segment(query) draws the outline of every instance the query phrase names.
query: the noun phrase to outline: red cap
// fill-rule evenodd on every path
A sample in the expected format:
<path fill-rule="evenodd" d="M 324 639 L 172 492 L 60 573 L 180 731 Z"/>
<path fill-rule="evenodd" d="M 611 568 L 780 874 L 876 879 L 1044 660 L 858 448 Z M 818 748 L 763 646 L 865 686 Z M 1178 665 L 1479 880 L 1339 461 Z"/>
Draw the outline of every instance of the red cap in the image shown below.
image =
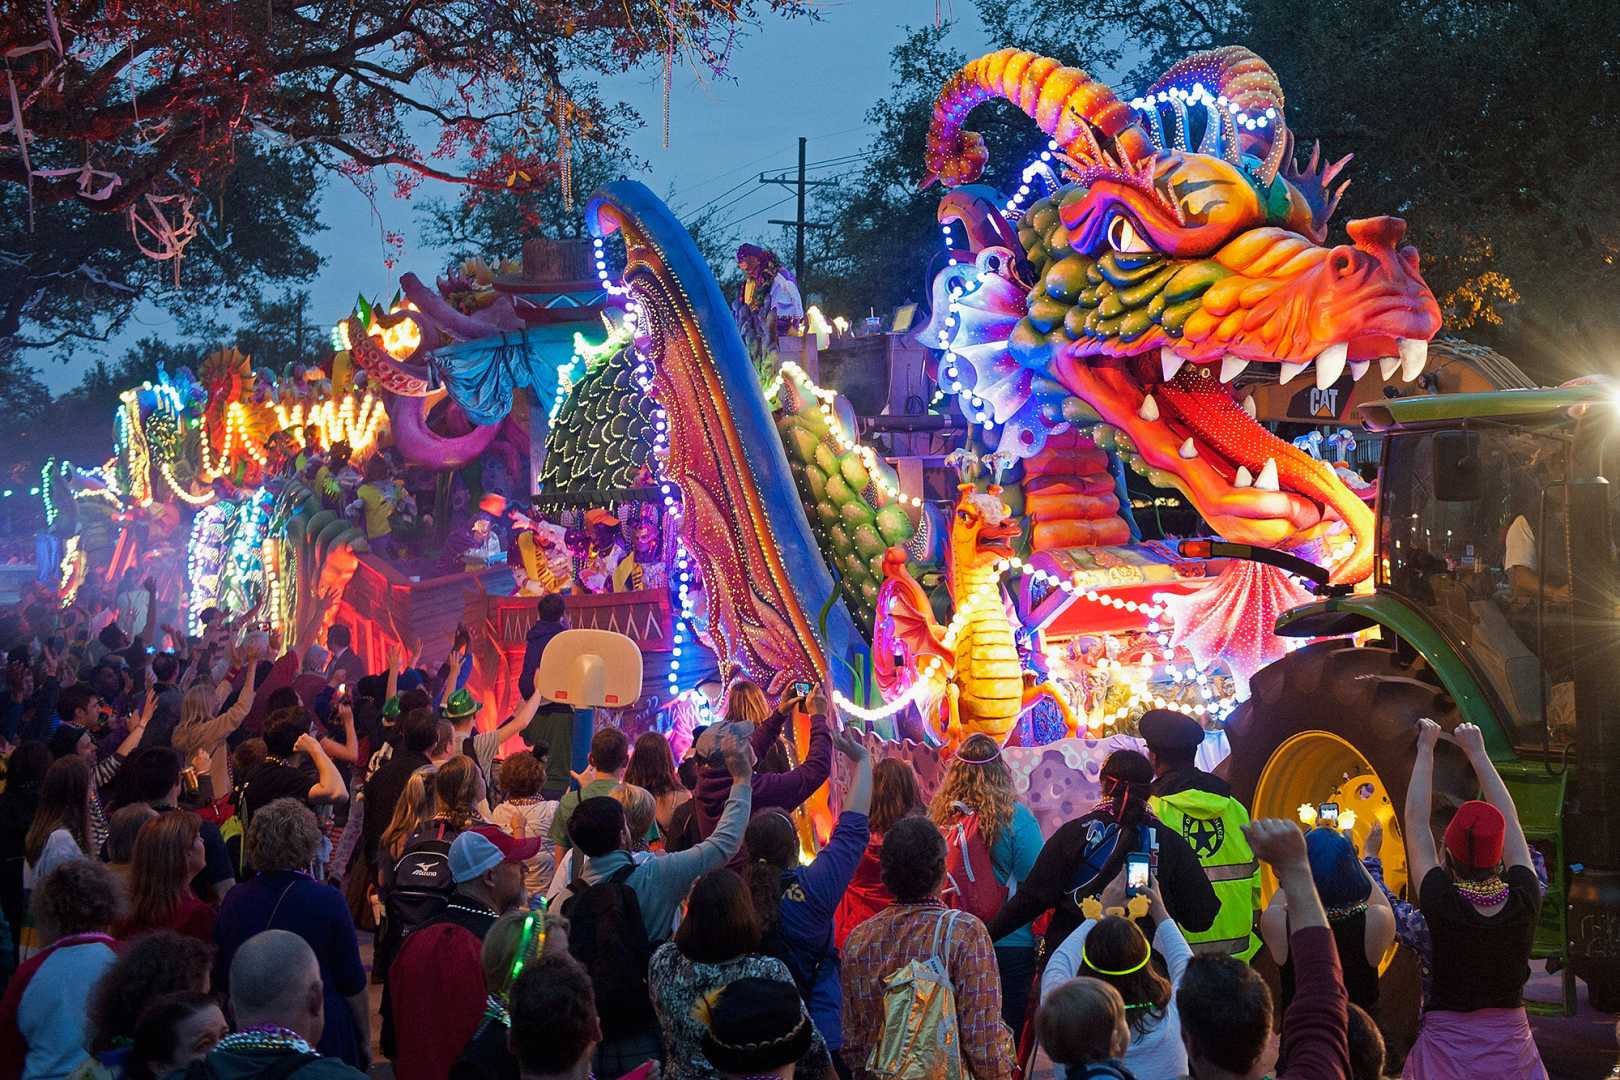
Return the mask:
<path fill-rule="evenodd" d="M 1505 821 L 1501 812 L 1487 802 L 1475 800 L 1463 804 L 1447 827 L 1444 836 L 1444 845 L 1455 865 L 1467 870 L 1481 870 L 1493 868 L 1501 862 L 1504 844 Z"/>
<path fill-rule="evenodd" d="M 513 862 L 526 861 L 536 856 L 540 851 L 545 842 L 545 838 L 540 836 L 518 839 L 513 837 L 496 825 L 477 825 L 468 830 L 481 836 L 490 841 L 502 854 L 504 862 Z"/>

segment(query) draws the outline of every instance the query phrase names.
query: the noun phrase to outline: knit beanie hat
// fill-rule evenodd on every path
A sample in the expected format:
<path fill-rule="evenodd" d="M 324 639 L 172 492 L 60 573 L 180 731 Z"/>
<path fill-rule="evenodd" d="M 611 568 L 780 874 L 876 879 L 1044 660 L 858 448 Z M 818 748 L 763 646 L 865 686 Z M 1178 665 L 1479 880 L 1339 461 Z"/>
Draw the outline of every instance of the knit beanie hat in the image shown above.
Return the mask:
<path fill-rule="evenodd" d="M 706 1012 L 707 1030 L 703 1038 L 704 1053 L 717 1070 L 724 1074 L 739 1075 L 766 1073 L 802 1058 L 811 1044 L 813 1028 L 795 984 L 772 979 L 744 978 L 732 982 L 698 1004 Z"/>
<path fill-rule="evenodd" d="M 1473 800 L 1463 804 L 1445 830 L 1444 845 L 1454 864 L 1463 870 L 1488 870 L 1501 863 L 1505 834 L 1505 821 L 1500 811 L 1487 802 Z"/>

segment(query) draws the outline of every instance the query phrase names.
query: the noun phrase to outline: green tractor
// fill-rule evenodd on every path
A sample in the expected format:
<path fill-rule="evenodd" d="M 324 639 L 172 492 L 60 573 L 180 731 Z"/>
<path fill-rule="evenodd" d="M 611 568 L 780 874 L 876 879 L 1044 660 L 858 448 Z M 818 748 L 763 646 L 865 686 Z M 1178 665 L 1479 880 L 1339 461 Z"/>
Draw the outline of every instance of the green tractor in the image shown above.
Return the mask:
<path fill-rule="evenodd" d="M 1620 477 L 1620 394 L 1612 383 L 1559 388 L 1397 399 L 1361 407 L 1366 427 L 1385 436 L 1379 495 L 1375 592 L 1358 595 L 1321 591 L 1319 599 L 1279 618 L 1279 635 L 1314 640 L 1254 676 L 1251 697 L 1230 717 L 1228 777 L 1255 817 L 1297 818 L 1302 808 L 1330 801 L 1355 813 L 1358 844 L 1376 820 L 1383 825 L 1385 882 L 1408 895 L 1401 821 L 1419 717 L 1431 717 L 1448 731 L 1464 721 L 1478 724 L 1516 803 L 1527 837 L 1546 859 L 1550 882 L 1533 955 L 1563 964 L 1563 1011 L 1573 1010 L 1577 974 L 1597 1008 L 1620 1012 L 1620 565 L 1620 501 L 1609 478 Z M 1458 749 L 1443 741 L 1436 756 L 1434 822 L 1439 827 L 1458 803 L 1477 795 L 1473 774 Z M 1384 977 L 1415 988 L 1415 963 L 1391 953 Z"/>

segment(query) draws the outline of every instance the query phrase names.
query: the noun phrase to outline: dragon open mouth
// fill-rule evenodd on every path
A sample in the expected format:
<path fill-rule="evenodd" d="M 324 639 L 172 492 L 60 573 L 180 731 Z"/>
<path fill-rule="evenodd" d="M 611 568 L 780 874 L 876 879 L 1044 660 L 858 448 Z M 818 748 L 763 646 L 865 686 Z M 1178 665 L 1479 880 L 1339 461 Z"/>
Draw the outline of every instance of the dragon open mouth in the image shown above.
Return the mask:
<path fill-rule="evenodd" d="M 1336 469 L 1266 431 L 1247 413 L 1233 389 L 1267 367 L 1285 384 L 1308 371 L 1321 389 L 1371 372 L 1409 382 L 1422 372 L 1441 314 L 1399 217 L 1371 217 L 1347 222 L 1348 243 L 1328 244 L 1329 223 L 1344 187 L 1335 182 L 1347 159 L 1328 164 L 1314 149 L 1302 166 L 1295 159 L 1275 73 L 1248 49 L 1233 46 L 1189 57 L 1128 104 L 1083 71 L 1022 50 L 1006 49 L 973 60 L 946 83 L 937 99 L 925 154 L 929 174 L 958 189 L 941 202 L 938 219 L 965 232 L 969 248 L 936 278 L 936 314 L 919 339 L 951 353 L 945 369 L 975 422 L 1001 425 L 1000 449 L 1033 454 L 1059 426 L 1092 411 L 1114 430 L 1114 445 L 1154 481 L 1179 488 L 1217 532 L 1234 541 L 1293 548 L 1330 566 L 1334 582 L 1356 582 L 1372 572 L 1374 517 Z M 972 107 L 995 96 L 1016 103 L 1052 138 L 1047 192 L 1011 219 L 969 187 L 988 159 L 982 137 L 962 126 Z M 1349 551 L 1316 543 L 1334 532 L 1349 532 Z M 1063 395 L 1081 398 L 1088 409 L 1072 410 Z"/>

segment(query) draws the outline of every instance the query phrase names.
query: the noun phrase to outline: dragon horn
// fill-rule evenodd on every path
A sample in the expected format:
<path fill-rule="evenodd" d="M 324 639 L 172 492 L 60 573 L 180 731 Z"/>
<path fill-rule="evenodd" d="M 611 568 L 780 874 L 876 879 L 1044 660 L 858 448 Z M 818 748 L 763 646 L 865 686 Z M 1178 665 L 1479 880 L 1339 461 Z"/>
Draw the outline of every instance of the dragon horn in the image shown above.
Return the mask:
<path fill-rule="evenodd" d="M 1081 69 L 1063 66 L 1056 60 L 1023 50 L 1005 49 L 974 59 L 948 80 L 936 100 L 926 146 L 927 176 L 924 188 L 937 179 L 951 188 L 977 179 L 989 157 L 981 134 L 963 129 L 965 118 L 978 105 L 997 96 L 1018 106 L 1070 156 L 1087 163 L 1132 164 L 1155 151 L 1147 134 L 1133 122 L 1131 111 L 1108 87 Z"/>
<path fill-rule="evenodd" d="M 1219 112 L 1224 145 L 1234 153 L 1239 146 L 1263 157 L 1262 178 L 1268 185 L 1275 177 L 1284 159 L 1286 148 L 1284 106 L 1284 96 L 1275 72 L 1263 59 L 1244 46 L 1229 46 L 1192 55 L 1176 63 L 1159 78 L 1144 96 L 1149 97 L 1174 85 L 1186 90 L 1199 81 L 1212 93 L 1251 117 L 1261 117 L 1272 111 L 1264 126 L 1252 130 L 1238 129 L 1230 112 Z"/>

